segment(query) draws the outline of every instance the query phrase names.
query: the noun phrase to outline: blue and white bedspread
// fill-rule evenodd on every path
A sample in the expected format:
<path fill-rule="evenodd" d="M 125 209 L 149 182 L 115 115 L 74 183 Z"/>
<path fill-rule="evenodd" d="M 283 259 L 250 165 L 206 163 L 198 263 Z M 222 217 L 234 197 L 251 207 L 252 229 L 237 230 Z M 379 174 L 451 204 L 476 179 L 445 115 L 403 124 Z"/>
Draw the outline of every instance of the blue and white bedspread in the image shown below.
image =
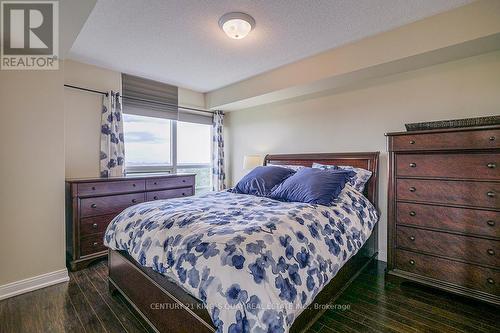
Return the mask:
<path fill-rule="evenodd" d="M 358 192 L 347 187 L 341 194 L 342 199 L 331 207 L 298 203 L 287 203 L 261 197 L 223 192 L 210 193 L 201 196 L 143 203 L 126 209 L 112 221 L 105 234 L 105 244 L 113 250 L 125 250 L 143 266 L 151 267 L 172 280 L 206 305 L 212 319 L 219 332 L 274 332 L 288 332 L 293 321 L 335 275 L 345 262 L 359 250 L 369 236 L 378 218 L 376 210 L 368 200 Z"/>

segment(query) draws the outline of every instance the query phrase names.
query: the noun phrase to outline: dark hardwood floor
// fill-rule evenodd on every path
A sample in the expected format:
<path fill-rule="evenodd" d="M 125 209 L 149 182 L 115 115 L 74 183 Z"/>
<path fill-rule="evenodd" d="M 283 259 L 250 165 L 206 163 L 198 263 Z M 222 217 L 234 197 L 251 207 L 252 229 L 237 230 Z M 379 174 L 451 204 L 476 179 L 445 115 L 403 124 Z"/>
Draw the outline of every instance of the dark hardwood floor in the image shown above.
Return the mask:
<path fill-rule="evenodd" d="M 400 286 L 385 281 L 384 274 L 385 263 L 377 261 L 369 265 L 365 270 L 344 292 L 312 327 L 311 332 L 323 333 L 342 332 L 500 332 L 500 308 L 406 282 Z M 70 282 L 49 287 L 5 300 L 0 301 L 0 333 L 61 332 L 144 332 L 152 331 L 140 317 L 131 309 L 121 295 L 110 295 L 106 282 L 107 270 L 106 262 L 101 261 L 86 269 L 70 274 Z"/>

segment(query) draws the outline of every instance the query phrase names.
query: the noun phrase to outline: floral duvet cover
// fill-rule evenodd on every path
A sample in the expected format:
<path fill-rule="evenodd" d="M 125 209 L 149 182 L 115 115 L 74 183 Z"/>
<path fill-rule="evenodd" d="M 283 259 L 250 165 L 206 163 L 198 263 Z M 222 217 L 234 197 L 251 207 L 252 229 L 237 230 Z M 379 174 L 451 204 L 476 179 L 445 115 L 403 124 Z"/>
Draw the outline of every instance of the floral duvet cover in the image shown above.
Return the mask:
<path fill-rule="evenodd" d="M 149 267 L 164 275 L 205 304 L 218 332 L 274 332 L 288 332 L 294 320 L 336 274 L 343 264 L 359 250 L 368 238 L 378 218 L 377 210 L 363 195 L 347 185 L 332 206 L 327 206 L 282 202 L 262 197 L 232 193 L 227 191 L 211 193 L 195 197 L 148 202 L 127 208 L 111 222 L 105 234 L 105 245 L 114 250 L 124 250 L 143 266 Z"/>

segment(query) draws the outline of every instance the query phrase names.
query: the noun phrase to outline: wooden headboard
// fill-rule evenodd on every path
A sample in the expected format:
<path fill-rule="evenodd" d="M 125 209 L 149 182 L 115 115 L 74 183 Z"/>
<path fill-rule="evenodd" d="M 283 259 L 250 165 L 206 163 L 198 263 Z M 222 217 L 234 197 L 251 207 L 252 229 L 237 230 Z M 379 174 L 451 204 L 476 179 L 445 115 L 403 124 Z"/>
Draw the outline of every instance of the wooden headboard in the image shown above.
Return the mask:
<path fill-rule="evenodd" d="M 287 154 L 267 155 L 264 159 L 264 165 L 299 165 L 309 167 L 311 167 L 313 163 L 319 163 L 327 165 L 345 165 L 362 168 L 370 171 L 373 173 L 365 189 L 365 196 L 378 208 L 378 166 L 379 152 L 363 152 L 359 153 L 320 153 L 298 154 Z"/>

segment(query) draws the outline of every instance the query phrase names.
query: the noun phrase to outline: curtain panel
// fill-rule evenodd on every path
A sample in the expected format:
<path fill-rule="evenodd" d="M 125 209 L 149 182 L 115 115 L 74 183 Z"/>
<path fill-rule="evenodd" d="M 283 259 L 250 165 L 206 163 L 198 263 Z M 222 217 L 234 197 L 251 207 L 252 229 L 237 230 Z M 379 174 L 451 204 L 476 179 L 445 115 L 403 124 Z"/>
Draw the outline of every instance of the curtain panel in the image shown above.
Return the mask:
<path fill-rule="evenodd" d="M 123 123 L 122 103 L 121 96 L 117 93 L 111 91 L 103 97 L 103 101 L 101 119 L 100 159 L 100 173 L 101 177 L 121 176 L 124 175 L 124 159 L 125 155 L 124 146 Z"/>
<path fill-rule="evenodd" d="M 223 127 L 223 123 L 224 113 L 221 111 L 215 111 L 213 115 L 213 143 L 212 170 L 212 186 L 214 191 L 220 191 L 226 189 L 226 184 L 224 158 L 224 146 Z"/>

